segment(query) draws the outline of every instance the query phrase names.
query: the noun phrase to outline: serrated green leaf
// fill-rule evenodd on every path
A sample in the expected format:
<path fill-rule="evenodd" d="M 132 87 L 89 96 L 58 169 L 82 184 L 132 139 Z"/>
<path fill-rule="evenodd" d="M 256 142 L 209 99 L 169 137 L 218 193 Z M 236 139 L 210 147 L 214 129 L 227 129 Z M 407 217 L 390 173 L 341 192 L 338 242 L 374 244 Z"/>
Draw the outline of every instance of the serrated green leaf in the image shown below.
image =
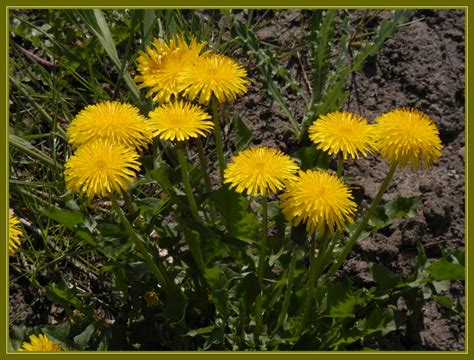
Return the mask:
<path fill-rule="evenodd" d="M 305 170 L 317 168 L 326 169 L 328 168 L 331 160 L 328 154 L 321 150 L 317 149 L 315 145 L 309 145 L 311 146 L 301 148 L 292 154 L 295 158 L 300 160 L 301 164 L 300 169 Z"/>
<path fill-rule="evenodd" d="M 169 173 L 170 169 L 168 165 L 164 164 L 160 164 L 159 168 L 150 171 L 149 173 L 152 177 L 153 179 L 157 181 L 158 185 L 160 185 L 166 193 L 170 194 L 174 194 L 175 193 L 174 188 L 171 182 L 169 177 Z"/>
<path fill-rule="evenodd" d="M 198 335 L 201 335 L 211 333 L 214 329 L 215 327 L 211 325 L 211 326 L 206 327 L 198 329 L 194 329 L 189 331 L 185 334 L 187 336 L 194 337 Z"/>
<path fill-rule="evenodd" d="M 77 297 L 73 289 L 67 288 L 63 289 L 59 288 L 57 284 L 51 282 L 45 289 L 45 294 L 48 299 L 54 303 L 58 304 L 64 308 L 68 309 L 72 306 L 76 308 L 82 308 L 82 303 Z"/>
<path fill-rule="evenodd" d="M 241 195 L 225 186 L 211 194 L 211 198 L 216 205 L 217 208 L 223 217 L 224 223 L 231 236 L 236 237 L 241 237 L 251 239 L 255 239 L 257 233 L 259 229 L 259 223 L 255 214 L 251 213 L 249 209 L 250 202 L 242 195 Z"/>
<path fill-rule="evenodd" d="M 360 292 L 354 292 L 350 289 L 342 285 L 335 283 L 331 284 L 328 284 L 327 302 L 329 310 L 329 314 L 331 317 L 340 318 L 348 317 L 351 318 L 355 316 L 355 312 L 354 310 L 356 306 L 364 304 L 367 300 L 365 296 Z"/>
<path fill-rule="evenodd" d="M 67 228 L 71 230 L 77 225 L 84 222 L 86 218 L 82 212 L 78 211 L 69 211 L 61 209 L 52 208 L 43 210 L 43 214 L 63 225 Z"/>
<path fill-rule="evenodd" d="M 381 290 L 379 291 L 385 292 L 390 289 L 394 288 L 401 280 L 399 276 L 395 274 L 387 268 L 381 265 L 374 263 L 371 267 L 372 277 L 373 275 L 374 280 L 377 284 L 377 287 Z"/>
<path fill-rule="evenodd" d="M 233 120 L 233 124 L 236 130 L 236 147 L 237 151 L 240 151 L 246 148 L 250 142 L 252 138 L 252 133 L 251 131 L 242 120 L 239 115 L 235 116 Z"/>
<path fill-rule="evenodd" d="M 448 262 L 446 259 L 440 259 L 430 265 L 426 268 L 426 272 L 430 275 L 433 280 L 465 280 L 465 268 L 461 265 Z"/>
<path fill-rule="evenodd" d="M 78 348 L 80 350 L 84 350 L 87 348 L 89 341 L 91 337 L 94 332 L 94 326 L 91 322 L 85 329 L 82 333 L 74 337 L 74 342 Z"/>
<path fill-rule="evenodd" d="M 400 196 L 390 201 L 384 205 L 377 207 L 372 216 L 369 223 L 377 230 L 381 229 L 388 226 L 398 219 L 406 217 L 413 217 L 416 213 L 417 208 L 421 203 L 421 199 L 418 197 L 402 197 Z"/>

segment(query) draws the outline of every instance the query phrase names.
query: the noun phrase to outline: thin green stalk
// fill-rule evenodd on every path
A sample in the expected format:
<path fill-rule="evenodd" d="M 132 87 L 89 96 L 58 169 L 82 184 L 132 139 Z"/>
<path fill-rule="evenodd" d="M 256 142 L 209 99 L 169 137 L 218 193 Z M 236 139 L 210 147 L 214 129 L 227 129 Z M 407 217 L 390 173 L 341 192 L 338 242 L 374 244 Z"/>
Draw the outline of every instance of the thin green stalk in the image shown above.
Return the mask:
<path fill-rule="evenodd" d="M 221 130 L 219 122 L 219 118 L 217 104 L 217 100 L 214 95 L 212 98 L 212 111 L 214 126 L 214 133 L 216 145 L 216 149 L 218 160 L 220 177 L 222 182 L 224 178 L 225 160 L 223 150 L 223 146 Z"/>
<path fill-rule="evenodd" d="M 293 253 L 290 261 L 288 277 L 287 286 L 285 292 L 283 304 L 280 313 L 279 317 L 278 322 L 273 332 L 275 334 L 283 324 L 286 318 L 286 314 L 287 314 L 290 303 L 290 299 L 293 287 L 294 273 L 296 262 L 297 257 L 295 253 Z"/>
<path fill-rule="evenodd" d="M 307 286 L 308 290 L 306 294 L 304 307 L 303 318 L 300 324 L 300 328 L 298 330 L 298 335 L 301 335 L 309 319 L 312 302 L 314 294 L 315 285 L 321 273 L 324 255 L 328 246 L 329 231 L 326 228 L 320 236 L 320 245 L 318 255 L 312 254 L 311 262 L 309 270 L 310 274 Z M 311 240 L 315 241 L 315 235 Z"/>
<path fill-rule="evenodd" d="M 167 291 L 168 285 L 164 275 L 162 273 L 156 264 L 146 248 L 142 240 L 136 233 L 120 207 L 117 202 L 115 197 L 111 192 L 110 197 L 114 211 L 116 212 L 130 237 L 155 277 L 159 284 Z"/>
<path fill-rule="evenodd" d="M 197 205 L 193 195 L 192 188 L 189 179 L 189 175 L 185 158 L 184 151 L 179 147 L 176 148 L 177 151 L 179 164 L 181 169 L 182 179 L 186 195 L 187 196 L 193 218 L 197 221 L 200 221 L 198 211 Z"/>
<path fill-rule="evenodd" d="M 393 164 L 390 169 L 380 187 L 378 192 L 369 208 L 365 214 L 362 220 L 359 224 L 356 230 L 350 238 L 339 255 L 336 260 L 327 273 L 324 280 L 327 280 L 335 274 L 342 264 L 350 252 L 352 248 L 357 241 L 360 235 L 365 228 L 375 209 L 378 205 L 383 195 L 387 189 L 390 182 L 395 172 L 397 165 Z"/>
<path fill-rule="evenodd" d="M 255 317 L 256 329 L 254 335 L 257 343 L 262 327 L 262 310 L 263 278 L 265 267 L 265 257 L 267 241 L 268 223 L 268 218 L 267 199 L 264 194 L 262 197 L 262 228 L 260 250 L 257 273 L 257 277 L 260 288 L 260 292 L 256 299 L 255 312 Z"/>
<path fill-rule="evenodd" d="M 340 179 L 342 177 L 343 173 L 343 159 L 342 155 L 339 154 L 337 158 L 337 175 Z"/>
<path fill-rule="evenodd" d="M 208 192 L 212 192 L 212 185 L 208 170 L 208 164 L 207 160 L 201 140 L 198 138 L 196 141 L 199 159 L 201 164 L 201 168 L 204 180 L 205 185 Z M 210 216 L 212 224 L 215 224 L 217 216 L 216 214 L 216 210 L 212 201 L 208 201 L 209 209 Z"/>
<path fill-rule="evenodd" d="M 33 158 L 41 162 L 46 165 L 50 166 L 50 167 L 59 171 L 62 171 L 62 166 L 40 150 L 36 148 L 29 142 L 14 134 L 9 134 L 9 143 L 28 155 Z"/>
<path fill-rule="evenodd" d="M 127 210 L 128 210 L 130 214 L 134 214 L 136 210 L 134 205 L 128 192 L 124 191 L 122 194 L 124 199 L 125 205 L 127 206 Z"/>

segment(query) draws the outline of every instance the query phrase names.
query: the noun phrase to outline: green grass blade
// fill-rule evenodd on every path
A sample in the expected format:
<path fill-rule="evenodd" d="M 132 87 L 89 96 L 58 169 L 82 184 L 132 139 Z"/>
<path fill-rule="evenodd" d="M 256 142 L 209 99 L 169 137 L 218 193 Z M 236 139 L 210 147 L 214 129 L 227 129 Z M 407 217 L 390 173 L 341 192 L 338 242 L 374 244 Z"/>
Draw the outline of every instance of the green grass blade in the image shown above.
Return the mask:
<path fill-rule="evenodd" d="M 18 136 L 13 134 L 9 134 L 9 143 L 13 146 L 35 159 L 41 162 L 46 165 L 50 166 L 57 169 L 61 169 L 61 165 L 55 162 L 52 158 L 45 154 L 41 151 L 37 149 L 27 141 Z"/>
<path fill-rule="evenodd" d="M 119 58 L 117 50 L 108 25 L 103 13 L 102 10 L 98 9 L 89 10 L 88 8 L 83 10 L 77 10 L 78 14 L 99 40 L 108 55 L 116 67 L 120 70 L 122 67 L 122 63 Z M 133 80 L 127 72 L 123 70 L 122 76 L 132 95 L 136 101 L 140 101 L 140 94 L 136 85 Z"/>
<path fill-rule="evenodd" d="M 53 118 L 45 111 L 31 95 L 24 86 L 22 86 L 18 80 L 14 77 L 10 75 L 9 79 L 11 83 L 15 86 L 26 99 L 28 103 L 32 105 L 47 122 L 52 125 L 54 124 Z M 60 126 L 56 126 L 56 129 L 59 135 L 61 135 L 63 139 L 67 139 L 66 131 Z"/>
<path fill-rule="evenodd" d="M 312 82 L 313 94 L 312 103 L 317 103 L 320 99 L 324 87 L 326 82 L 329 68 L 331 64 L 330 57 L 331 44 L 335 34 L 335 28 L 334 24 L 336 19 L 336 10 L 328 10 L 324 12 L 318 9 L 313 15 L 312 25 L 309 38 L 309 42 L 312 46 L 311 51 L 313 59 L 312 74 L 313 81 Z"/>

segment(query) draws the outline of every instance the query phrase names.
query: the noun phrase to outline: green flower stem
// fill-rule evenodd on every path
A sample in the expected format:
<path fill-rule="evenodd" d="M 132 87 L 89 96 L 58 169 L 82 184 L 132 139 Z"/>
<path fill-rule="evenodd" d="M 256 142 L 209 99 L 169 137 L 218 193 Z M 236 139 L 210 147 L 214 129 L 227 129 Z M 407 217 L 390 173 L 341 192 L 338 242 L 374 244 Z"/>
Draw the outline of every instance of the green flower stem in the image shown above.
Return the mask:
<path fill-rule="evenodd" d="M 283 324 L 286 318 L 286 314 L 287 314 L 290 303 L 291 294 L 292 294 L 294 275 L 295 268 L 297 257 L 295 253 L 293 253 L 290 261 L 288 277 L 287 286 L 285 292 L 284 299 L 281 311 L 279 317 L 278 322 L 273 332 L 274 335 Z"/>
<path fill-rule="evenodd" d="M 322 264 L 321 272 L 330 264 L 333 259 L 333 251 L 338 241 L 339 236 L 339 232 L 335 231 L 331 236 L 326 252 L 323 259 Z"/>
<path fill-rule="evenodd" d="M 304 307 L 303 318 L 300 324 L 300 328 L 298 330 L 298 335 L 301 335 L 309 319 L 312 302 L 314 294 L 315 285 L 321 273 L 323 260 L 327 248 L 329 244 L 329 232 L 326 228 L 323 233 L 319 236 L 321 237 L 319 251 L 317 257 L 313 252 L 311 259 L 310 268 L 309 272 L 310 274 L 307 286 L 307 291 L 305 299 L 305 303 Z M 316 241 L 315 236 L 312 237 L 312 241 Z"/>
<path fill-rule="evenodd" d="M 341 154 L 339 154 L 337 158 L 337 175 L 340 179 L 342 177 L 343 173 L 343 158 Z"/>
<path fill-rule="evenodd" d="M 205 185 L 208 192 L 212 192 L 212 185 L 208 170 L 208 164 L 207 160 L 201 140 L 198 138 L 196 141 L 199 159 L 200 159 L 201 167 Z M 215 224 L 217 216 L 216 214 L 216 210 L 213 203 L 209 200 L 208 202 L 211 221 L 212 224 Z"/>
<path fill-rule="evenodd" d="M 254 336 L 258 344 L 258 338 L 262 328 L 262 305 L 263 283 L 263 278 L 265 267 L 265 260 L 267 239 L 268 225 L 268 217 L 267 200 L 266 195 L 262 195 L 262 228 L 260 250 L 257 273 L 257 277 L 260 288 L 260 292 L 256 299 L 255 312 L 255 318 L 256 328 Z"/>
<path fill-rule="evenodd" d="M 219 123 L 218 106 L 218 102 L 217 100 L 213 95 L 212 100 L 212 111 L 214 126 L 214 133 L 216 145 L 216 149 L 218 160 L 220 177 L 222 182 L 224 179 L 225 160 L 223 150 L 223 146 L 221 130 Z"/>
<path fill-rule="evenodd" d="M 325 276 L 325 280 L 327 280 L 335 274 L 342 264 L 347 257 L 353 247 L 357 241 L 360 235 L 365 228 L 375 209 L 380 202 L 383 195 L 387 189 L 390 182 L 395 172 L 397 165 L 393 164 L 390 168 L 375 197 L 373 201 L 356 230 L 350 238 L 337 258 Z"/>
<path fill-rule="evenodd" d="M 134 205 L 128 192 L 123 190 L 122 195 L 124 199 L 125 205 L 126 205 L 128 210 L 130 214 L 134 214 L 136 210 Z"/>
<path fill-rule="evenodd" d="M 112 207 L 119 217 L 122 223 L 125 227 L 127 232 L 150 269 L 158 282 L 167 292 L 168 289 L 168 284 L 165 277 L 160 270 L 149 253 L 144 244 L 142 240 L 136 233 L 120 207 L 117 202 L 115 197 L 112 193 L 109 195 L 112 203 Z"/>
<path fill-rule="evenodd" d="M 187 166 L 183 149 L 179 147 L 176 148 L 177 151 L 179 164 L 181 169 L 182 179 L 186 195 L 187 196 L 193 218 L 197 221 L 200 221 L 198 213 L 197 205 L 193 195 L 192 188 L 189 179 L 189 174 L 187 168 Z"/>

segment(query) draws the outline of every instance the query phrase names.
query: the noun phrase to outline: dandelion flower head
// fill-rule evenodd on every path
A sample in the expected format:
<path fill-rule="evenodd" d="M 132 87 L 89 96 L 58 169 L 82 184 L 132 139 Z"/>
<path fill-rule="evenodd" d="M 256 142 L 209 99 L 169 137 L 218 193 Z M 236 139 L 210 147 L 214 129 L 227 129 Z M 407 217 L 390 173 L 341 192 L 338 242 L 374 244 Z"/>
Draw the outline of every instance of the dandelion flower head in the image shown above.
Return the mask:
<path fill-rule="evenodd" d="M 229 183 L 231 188 L 240 193 L 246 193 L 253 196 L 261 195 L 264 196 L 282 190 L 287 182 L 295 179 L 295 173 L 298 169 L 297 163 L 288 156 L 276 149 L 267 147 L 253 147 L 240 152 L 227 167 L 224 172 L 224 183 Z"/>
<path fill-rule="evenodd" d="M 386 159 L 389 163 L 404 167 L 408 166 L 412 169 L 417 169 L 423 166 L 429 167 L 440 158 L 442 146 L 437 127 L 431 119 L 425 114 L 415 109 L 405 108 L 401 108 L 381 115 L 376 121 L 375 127 L 376 131 L 376 144 L 382 158 Z"/>
<path fill-rule="evenodd" d="M 201 57 L 193 64 L 184 69 L 179 75 L 179 79 L 184 95 L 187 95 L 191 100 L 198 99 L 199 103 L 204 104 L 208 104 L 211 100 L 211 96 L 214 95 L 219 103 L 235 100 L 237 95 L 243 94 L 247 92 L 246 84 L 249 82 L 244 78 L 247 76 L 247 71 L 232 59 L 224 55 L 210 54 Z"/>
<path fill-rule="evenodd" d="M 93 199 L 95 196 L 102 197 L 114 191 L 118 192 L 127 190 L 130 184 L 136 177 L 136 172 L 139 171 L 140 165 L 138 161 L 138 155 L 134 149 L 122 144 L 116 144 L 106 140 L 98 140 L 79 147 L 75 154 L 67 161 L 65 168 L 66 188 L 69 190 L 78 190 L 81 194 L 86 193 L 89 199 Z"/>
<path fill-rule="evenodd" d="M 21 243 L 20 236 L 21 238 L 22 232 L 20 226 L 20 222 L 18 218 L 14 215 L 10 213 L 9 216 L 8 232 L 9 234 L 9 245 L 8 243 L 9 254 L 12 255 L 14 254 Z"/>
<path fill-rule="evenodd" d="M 155 137 L 157 136 L 161 139 L 171 141 L 183 141 L 200 136 L 204 136 L 214 127 L 214 123 L 208 119 L 212 117 L 204 111 L 198 106 L 180 101 L 168 103 L 154 109 L 149 115 L 148 125 Z"/>
<path fill-rule="evenodd" d="M 331 155 L 337 155 L 341 153 L 345 161 L 349 156 L 353 158 L 359 158 L 360 154 L 366 156 L 374 150 L 374 132 L 373 125 L 368 124 L 367 120 L 355 114 L 348 112 L 333 112 L 319 117 L 308 129 L 310 139 L 316 144 L 318 148 L 329 153 Z"/>
<path fill-rule="evenodd" d="M 151 142 L 151 135 L 146 126 L 145 118 L 140 114 L 138 109 L 130 104 L 126 104 L 114 101 L 106 101 L 101 103 L 88 106 L 80 112 L 72 121 L 67 131 L 70 144 L 77 147 L 92 141 L 100 139 L 106 139 L 116 143 L 125 144 L 137 148 L 143 147 Z"/>
<path fill-rule="evenodd" d="M 189 45 L 182 35 L 178 38 L 171 38 L 168 44 L 164 39 L 155 39 L 153 42 L 153 48 L 149 46 L 146 47 L 146 52 L 140 52 L 138 59 L 138 72 L 141 74 L 135 77 L 135 81 L 140 83 L 139 88 L 149 87 L 150 89 L 146 96 L 147 97 L 154 95 L 153 100 L 161 104 L 169 101 L 172 97 L 176 98 L 180 91 L 178 76 L 184 68 L 194 63 L 199 57 L 206 43 L 201 41 L 199 44 L 193 36 Z"/>
<path fill-rule="evenodd" d="M 332 233 L 336 228 L 343 231 L 345 220 L 352 222 L 356 209 L 356 204 L 348 187 L 342 180 L 326 171 L 316 170 L 300 171 L 298 179 L 289 183 L 284 193 L 280 195 L 282 212 L 289 221 L 293 221 L 294 226 L 298 226 L 301 222 L 306 223 L 306 229 L 309 233 L 313 233 L 317 228 L 319 232 L 323 232 L 326 225 Z"/>
<path fill-rule="evenodd" d="M 62 350 L 61 345 L 55 343 L 48 339 L 46 335 L 41 334 L 39 335 L 33 335 L 29 336 L 30 342 L 23 342 L 22 347 L 19 351 L 36 352 L 57 352 Z"/>

